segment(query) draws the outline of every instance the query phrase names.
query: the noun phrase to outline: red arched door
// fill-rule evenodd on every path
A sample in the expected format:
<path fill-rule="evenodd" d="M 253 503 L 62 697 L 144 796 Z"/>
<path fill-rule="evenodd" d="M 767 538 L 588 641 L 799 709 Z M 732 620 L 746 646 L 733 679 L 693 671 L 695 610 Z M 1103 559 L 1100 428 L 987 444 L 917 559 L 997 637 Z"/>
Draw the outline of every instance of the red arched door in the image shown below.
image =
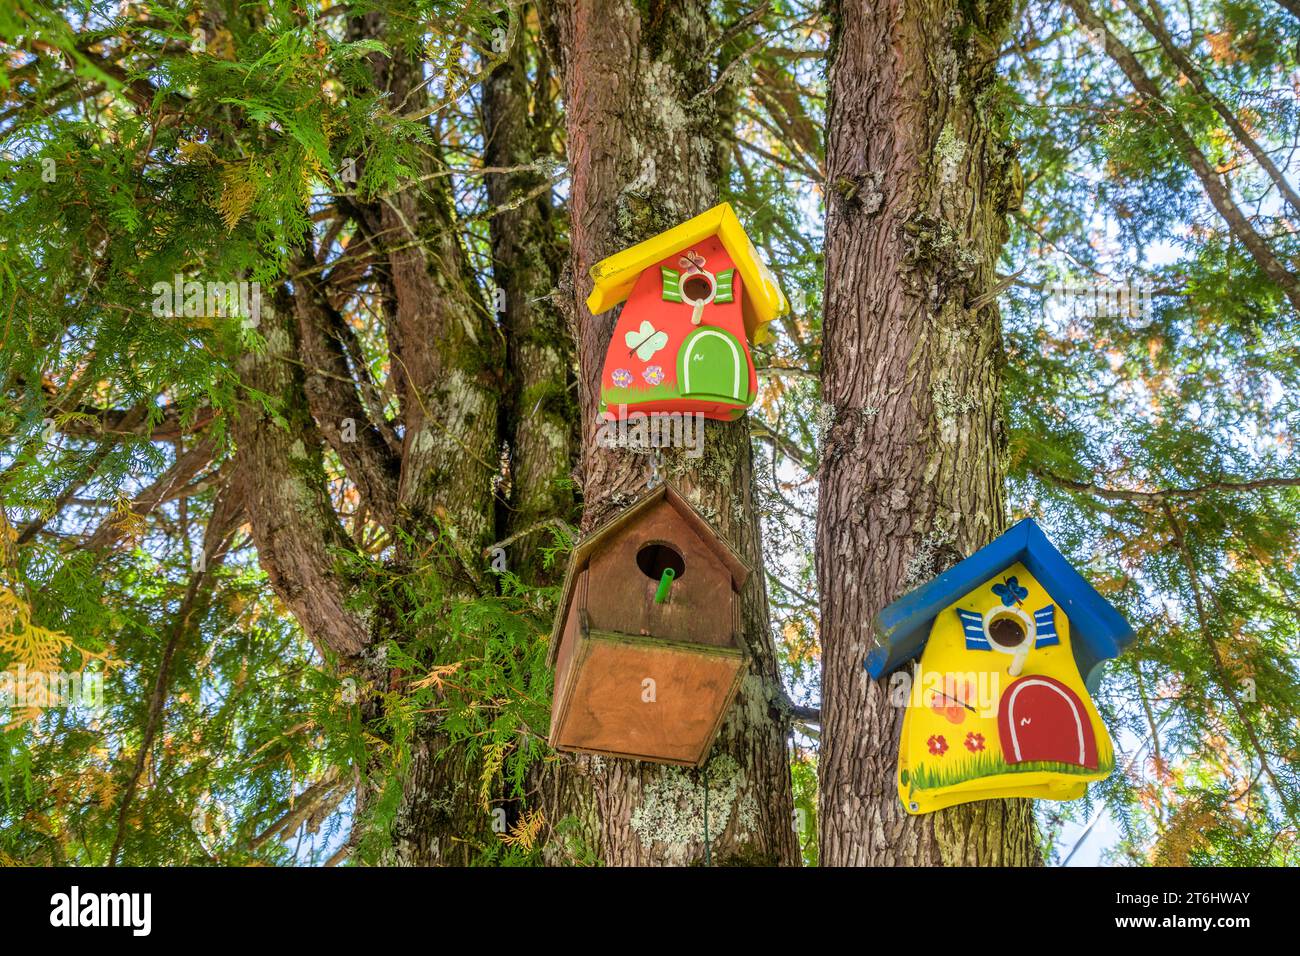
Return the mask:
<path fill-rule="evenodd" d="M 999 735 L 1004 758 L 1010 764 L 1033 761 L 1052 761 L 1096 769 L 1098 765 L 1096 741 L 1087 710 L 1080 698 L 1065 684 L 1047 676 L 1025 676 L 1011 683 L 1000 699 L 999 712 Z"/>

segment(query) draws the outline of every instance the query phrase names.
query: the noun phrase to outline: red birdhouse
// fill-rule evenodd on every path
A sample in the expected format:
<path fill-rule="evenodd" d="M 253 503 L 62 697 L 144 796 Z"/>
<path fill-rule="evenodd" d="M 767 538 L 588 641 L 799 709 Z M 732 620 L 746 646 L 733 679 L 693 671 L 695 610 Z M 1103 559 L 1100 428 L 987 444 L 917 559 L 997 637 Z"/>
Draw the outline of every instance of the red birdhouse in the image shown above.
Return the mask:
<path fill-rule="evenodd" d="M 724 203 L 662 234 L 600 262 L 591 272 L 595 283 L 587 304 L 593 315 L 625 301 L 606 355 L 601 382 L 601 413 L 608 419 L 621 419 L 632 412 L 701 413 L 708 418 L 728 420 L 741 417 L 757 396 L 757 379 L 749 347 L 766 340 L 766 324 L 789 308 L 776 282 L 756 252 L 730 206 Z"/>

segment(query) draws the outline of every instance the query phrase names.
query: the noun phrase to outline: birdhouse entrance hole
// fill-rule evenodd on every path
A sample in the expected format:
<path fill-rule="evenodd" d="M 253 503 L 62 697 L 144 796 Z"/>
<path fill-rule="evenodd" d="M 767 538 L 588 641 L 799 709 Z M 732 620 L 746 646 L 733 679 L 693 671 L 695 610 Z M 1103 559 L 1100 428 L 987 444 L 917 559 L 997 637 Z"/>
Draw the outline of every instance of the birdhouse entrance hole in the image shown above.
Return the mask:
<path fill-rule="evenodd" d="M 697 273 L 686 277 L 682 284 L 682 296 L 688 303 L 706 303 L 712 298 L 714 291 L 714 285 L 706 274 Z"/>
<path fill-rule="evenodd" d="M 990 622 L 988 629 L 989 638 L 1001 647 L 1016 648 L 1024 642 L 1026 634 L 1025 630 L 1021 623 L 1013 617 L 1000 617 Z"/>
<path fill-rule="evenodd" d="M 644 545 L 638 550 L 636 558 L 637 564 L 642 573 L 656 582 L 661 580 L 666 569 L 672 568 L 674 579 L 679 579 L 683 576 L 685 569 L 684 559 L 680 553 L 669 544 L 661 542 L 651 542 Z"/>

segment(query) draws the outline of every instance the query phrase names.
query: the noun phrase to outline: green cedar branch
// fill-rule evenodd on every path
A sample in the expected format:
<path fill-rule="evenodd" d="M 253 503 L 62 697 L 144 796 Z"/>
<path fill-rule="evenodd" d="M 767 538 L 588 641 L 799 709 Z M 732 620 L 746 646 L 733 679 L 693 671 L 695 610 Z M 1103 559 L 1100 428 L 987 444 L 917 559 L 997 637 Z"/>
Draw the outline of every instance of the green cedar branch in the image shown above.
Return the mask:
<path fill-rule="evenodd" d="M 1274 488 L 1300 487 L 1300 477 L 1276 476 L 1245 480 L 1221 480 L 1190 487 L 1174 487 L 1147 491 L 1108 487 L 1064 477 L 1045 469 L 1031 469 L 1031 473 L 1040 479 L 1069 490 L 1085 493 L 1108 500 L 1157 503 L 1171 499 L 1194 499 L 1216 492 L 1241 493 Z"/>
<path fill-rule="evenodd" d="M 1111 30 L 1107 23 L 1091 9 L 1086 0 L 1065 0 L 1081 23 L 1103 37 L 1106 52 L 1124 73 L 1135 90 L 1150 107 L 1150 114 L 1158 125 L 1165 130 L 1195 174 L 1211 203 L 1225 221 L 1233 235 L 1244 245 L 1264 274 L 1278 286 L 1296 309 L 1300 311 L 1300 279 L 1284 265 L 1236 204 L 1228 187 L 1214 170 L 1204 153 L 1181 123 L 1135 55 Z"/>

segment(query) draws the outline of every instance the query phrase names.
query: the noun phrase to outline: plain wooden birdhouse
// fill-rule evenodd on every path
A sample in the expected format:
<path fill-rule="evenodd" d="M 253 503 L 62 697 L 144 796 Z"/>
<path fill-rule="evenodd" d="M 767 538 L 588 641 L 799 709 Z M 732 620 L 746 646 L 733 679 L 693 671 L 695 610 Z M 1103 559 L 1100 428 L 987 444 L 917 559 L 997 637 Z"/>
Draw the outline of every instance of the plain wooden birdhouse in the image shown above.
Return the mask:
<path fill-rule="evenodd" d="M 579 543 L 572 555 L 550 644 L 550 663 L 556 668 L 550 742 L 557 749 L 697 767 L 704 762 L 741 681 L 745 659 L 740 640 L 741 588 L 750 570 L 676 490 L 664 483 Z"/>

